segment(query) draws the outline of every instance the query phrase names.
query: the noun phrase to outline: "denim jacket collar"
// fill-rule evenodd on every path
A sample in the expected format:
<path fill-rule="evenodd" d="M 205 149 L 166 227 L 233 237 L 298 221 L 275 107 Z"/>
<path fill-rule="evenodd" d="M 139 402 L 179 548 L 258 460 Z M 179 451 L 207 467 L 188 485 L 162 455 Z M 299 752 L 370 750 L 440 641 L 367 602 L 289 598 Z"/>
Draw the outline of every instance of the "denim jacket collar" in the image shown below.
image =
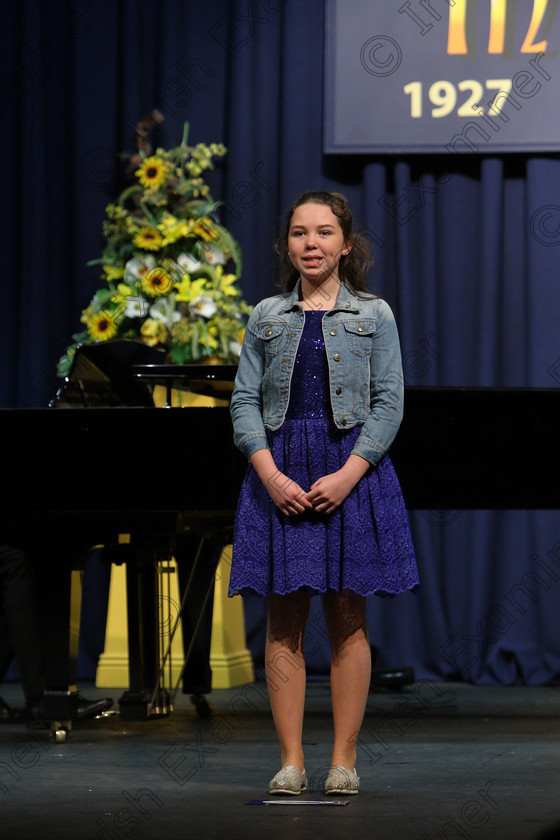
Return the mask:
<path fill-rule="evenodd" d="M 355 296 L 345 284 L 341 283 L 335 304 L 329 312 L 333 313 L 342 311 L 359 313 L 361 300 Z M 294 310 L 300 308 L 300 301 L 301 279 L 299 277 L 292 292 L 286 295 L 286 302 L 285 311 L 286 313 Z"/>

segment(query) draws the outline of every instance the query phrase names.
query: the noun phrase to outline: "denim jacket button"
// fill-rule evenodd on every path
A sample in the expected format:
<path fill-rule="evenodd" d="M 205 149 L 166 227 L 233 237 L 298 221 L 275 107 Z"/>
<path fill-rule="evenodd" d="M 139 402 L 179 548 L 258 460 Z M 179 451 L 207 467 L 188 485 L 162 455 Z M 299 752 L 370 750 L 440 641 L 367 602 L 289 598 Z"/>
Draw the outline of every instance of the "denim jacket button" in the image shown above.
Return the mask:
<path fill-rule="evenodd" d="M 341 357 L 340 354 L 336 353 L 337 354 L 334 354 L 333 358 L 335 361 L 339 361 Z"/>
<path fill-rule="evenodd" d="M 342 418 L 341 423 L 342 426 L 346 426 L 347 424 L 347 420 L 346 418 Z"/>
<path fill-rule="evenodd" d="M 331 336 L 335 336 L 337 333 L 336 328 L 335 330 L 334 328 L 330 330 L 330 334 Z"/>
<path fill-rule="evenodd" d="M 265 333 L 266 336 L 270 336 L 272 332 L 272 327 L 269 326 Z"/>
<path fill-rule="evenodd" d="M 342 393 L 342 389 L 341 387 L 337 387 L 335 393 L 337 394 L 335 395 L 340 395 Z"/>

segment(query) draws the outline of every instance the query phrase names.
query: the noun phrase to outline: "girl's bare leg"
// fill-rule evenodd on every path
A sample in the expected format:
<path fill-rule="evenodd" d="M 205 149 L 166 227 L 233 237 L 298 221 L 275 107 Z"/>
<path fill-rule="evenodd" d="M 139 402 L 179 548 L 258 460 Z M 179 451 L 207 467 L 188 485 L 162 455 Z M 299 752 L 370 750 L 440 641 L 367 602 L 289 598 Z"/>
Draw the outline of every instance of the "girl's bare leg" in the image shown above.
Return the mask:
<path fill-rule="evenodd" d="M 310 607 L 310 593 L 304 590 L 299 590 L 291 594 L 270 596 L 268 603 L 268 622 L 265 655 L 267 683 L 272 712 L 277 734 L 280 742 L 282 767 L 293 766 L 304 770 L 304 760 L 302 742 L 302 736 L 306 681 L 305 661 L 303 655 L 303 638 Z"/>
<path fill-rule="evenodd" d="M 324 595 L 323 604 L 332 647 L 331 674 L 331 690 L 334 725 L 334 742 L 331 765 L 354 770 L 356 759 L 356 743 L 362 723 L 371 680 L 371 654 L 367 631 L 366 610 L 366 599 L 348 590 L 338 593 L 330 591 Z"/>

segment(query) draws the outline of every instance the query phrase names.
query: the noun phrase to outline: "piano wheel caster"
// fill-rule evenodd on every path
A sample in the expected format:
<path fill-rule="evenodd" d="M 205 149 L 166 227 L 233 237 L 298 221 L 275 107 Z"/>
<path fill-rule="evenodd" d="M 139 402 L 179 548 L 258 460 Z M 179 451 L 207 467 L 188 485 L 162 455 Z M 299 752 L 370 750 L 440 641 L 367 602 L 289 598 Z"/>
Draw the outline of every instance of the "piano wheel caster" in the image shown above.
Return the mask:
<path fill-rule="evenodd" d="M 51 723 L 50 733 L 49 734 L 50 740 L 54 743 L 62 743 L 66 741 L 67 735 L 70 725 L 56 721 Z"/>
<path fill-rule="evenodd" d="M 194 706 L 198 716 L 202 718 L 209 717 L 212 713 L 212 708 L 208 702 L 205 696 L 201 694 L 193 694 L 190 699 Z"/>

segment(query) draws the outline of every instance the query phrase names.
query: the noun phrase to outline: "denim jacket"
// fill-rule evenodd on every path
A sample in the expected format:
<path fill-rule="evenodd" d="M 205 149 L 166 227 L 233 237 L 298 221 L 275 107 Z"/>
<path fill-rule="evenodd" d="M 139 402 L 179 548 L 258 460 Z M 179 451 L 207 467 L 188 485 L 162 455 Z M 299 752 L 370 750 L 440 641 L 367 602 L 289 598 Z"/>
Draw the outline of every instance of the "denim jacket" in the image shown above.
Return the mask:
<path fill-rule="evenodd" d="M 399 339 L 393 314 L 386 301 L 376 297 L 361 298 L 353 294 L 348 287 L 341 285 L 335 306 L 326 312 L 321 322 L 328 363 L 331 401 L 334 423 L 339 429 L 348 429 L 359 424 L 362 428 L 352 451 L 375 465 L 389 449 L 401 422 L 404 388 Z M 288 406 L 294 363 L 304 323 L 305 314 L 299 303 L 299 280 L 293 291 L 264 299 L 254 308 L 247 325 L 231 405 L 235 444 L 248 459 L 258 449 L 270 448 L 265 431 L 278 429 L 283 423 Z"/>

